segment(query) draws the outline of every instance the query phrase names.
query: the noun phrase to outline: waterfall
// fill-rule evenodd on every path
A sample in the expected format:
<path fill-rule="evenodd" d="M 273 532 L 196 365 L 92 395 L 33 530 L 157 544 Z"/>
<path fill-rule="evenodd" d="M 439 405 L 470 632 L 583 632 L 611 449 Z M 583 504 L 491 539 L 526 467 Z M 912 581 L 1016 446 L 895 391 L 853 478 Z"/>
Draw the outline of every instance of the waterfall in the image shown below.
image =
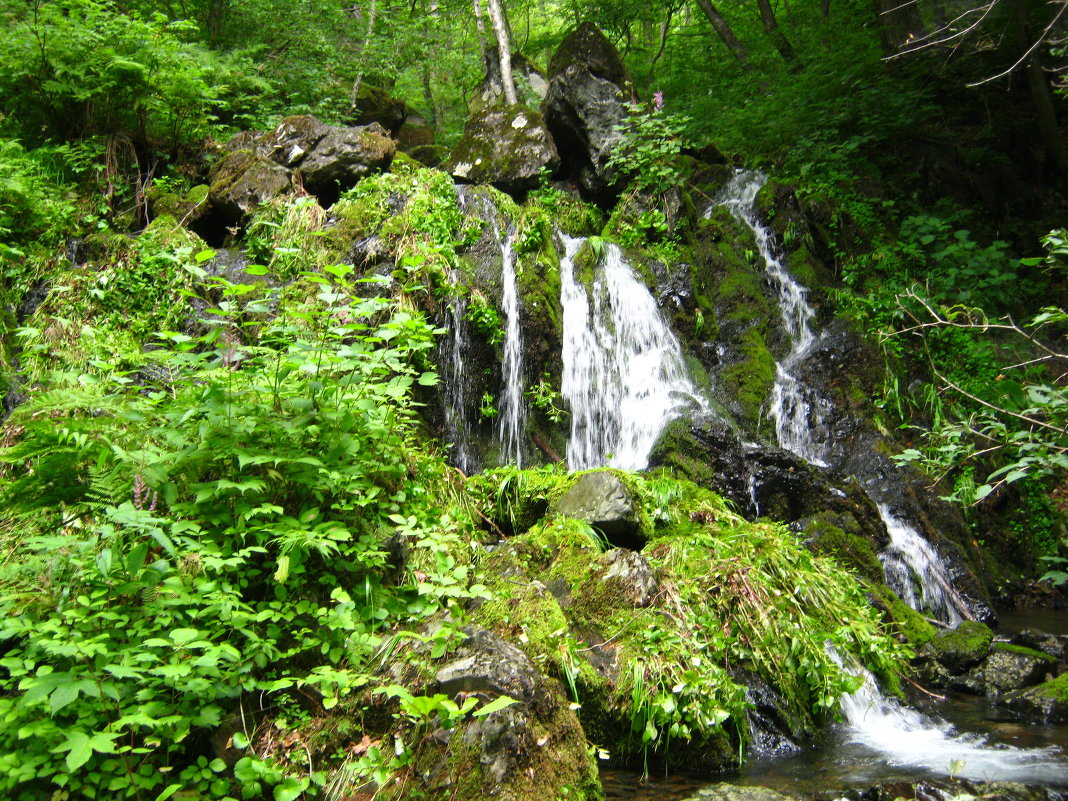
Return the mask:
<path fill-rule="evenodd" d="M 978 781 L 1015 781 L 1059 783 L 1068 781 L 1068 767 L 1059 748 L 1019 748 L 995 745 L 978 735 L 958 732 L 948 723 L 928 717 L 881 694 L 871 674 L 862 668 L 843 668 L 863 679 L 861 685 L 855 692 L 842 695 L 841 707 L 845 721 L 845 735 L 849 741 L 878 752 L 890 766 L 918 768 L 942 775 L 951 775 Z M 831 648 L 831 657 L 842 666 L 841 660 Z"/>
<path fill-rule="evenodd" d="M 955 626 L 963 620 L 957 608 L 965 606 L 951 585 L 944 566 L 934 548 L 906 521 L 894 515 L 885 504 L 877 503 L 877 508 L 890 536 L 891 543 L 880 555 L 884 570 L 886 584 L 913 609 L 924 611 L 943 622 Z M 916 584 L 919 584 L 920 596 L 916 595 Z"/>
<path fill-rule="evenodd" d="M 589 292 L 575 276 L 574 259 L 587 240 L 561 235 L 561 302 L 563 315 L 562 392 L 571 407 L 571 429 L 567 449 L 569 468 L 576 470 L 608 465 L 625 469 L 641 469 L 647 466 L 649 453 L 667 422 L 688 411 L 707 410 L 708 404 L 691 381 L 678 340 L 671 331 L 647 287 L 635 275 L 617 246 L 607 244 Z"/>
<path fill-rule="evenodd" d="M 785 329 L 790 336 L 791 348 L 787 356 L 776 364 L 776 377 L 770 400 L 770 414 L 775 424 L 777 439 L 781 447 L 818 466 L 827 466 L 822 457 L 823 447 L 812 434 L 819 426 L 821 409 L 828 403 L 791 374 L 791 369 L 805 359 L 817 339 L 810 325 L 815 313 L 808 301 L 808 290 L 793 278 L 776 253 L 771 231 L 757 219 L 754 200 L 767 179 L 761 172 L 738 170 L 717 200 L 752 231 L 758 251 L 764 263 L 765 272 L 776 294 Z"/>
<path fill-rule="evenodd" d="M 776 251 L 771 231 L 756 216 L 755 199 L 767 179 L 761 172 L 738 170 L 717 199 L 717 204 L 725 207 L 752 231 L 767 276 L 777 298 L 785 329 L 790 339 L 790 352 L 776 366 L 776 378 L 768 404 L 780 446 L 819 467 L 828 467 L 825 457 L 830 443 L 825 422 L 832 403 L 790 372 L 803 362 L 819 339 L 811 328 L 815 313 L 808 301 L 808 290 L 791 276 Z M 876 503 L 892 543 L 881 556 L 887 585 L 915 610 L 926 610 L 944 622 L 955 625 L 962 620 L 958 610 L 967 608 L 952 588 L 949 576 L 936 551 L 907 521 L 893 515 L 885 505 Z M 862 481 L 869 493 L 874 489 L 874 480 Z M 917 583 L 921 590 L 918 598 L 915 589 Z"/>
<path fill-rule="evenodd" d="M 503 348 L 503 383 L 500 406 L 499 438 L 502 462 L 522 467 L 522 440 L 526 419 L 526 409 L 523 396 L 523 367 L 519 299 L 516 270 L 516 256 L 514 248 L 514 229 L 509 228 L 502 238 L 499 227 L 495 231 L 500 246 L 502 262 L 502 302 L 505 319 L 505 338 Z"/>
<path fill-rule="evenodd" d="M 467 303 L 465 297 L 456 291 L 447 306 L 445 324 L 446 334 L 439 342 L 439 363 L 443 366 L 444 378 L 442 386 L 442 396 L 446 435 L 452 446 L 450 461 L 466 473 L 470 473 L 475 467 L 470 445 L 471 423 L 464 394 L 467 366 L 467 358 L 471 345 L 469 326 L 466 319 Z M 450 272 L 448 276 L 451 286 L 457 287 L 458 279 L 455 273 Z"/>
<path fill-rule="evenodd" d="M 466 213 L 473 201 L 476 205 L 479 219 L 486 223 L 500 252 L 501 266 L 502 307 L 504 318 L 502 384 L 498 405 L 499 417 L 497 431 L 501 462 L 521 466 L 523 461 L 523 436 L 525 431 L 527 410 L 524 400 L 523 342 L 520 327 L 520 303 L 516 270 L 517 260 L 514 244 L 515 229 L 511 224 L 502 229 L 499 210 L 489 196 L 461 186 L 456 186 L 458 207 Z M 463 297 L 454 297 L 449 303 L 447 319 L 448 340 L 455 342 L 443 354 L 448 382 L 445 388 L 447 433 L 454 444 L 453 459 L 466 472 L 473 459 L 467 440 L 471 426 L 463 399 L 463 386 L 471 379 L 464 371 L 463 354 L 468 347 L 469 327 L 465 318 L 467 303 Z M 455 286 L 457 277 L 450 274 L 450 280 Z"/>

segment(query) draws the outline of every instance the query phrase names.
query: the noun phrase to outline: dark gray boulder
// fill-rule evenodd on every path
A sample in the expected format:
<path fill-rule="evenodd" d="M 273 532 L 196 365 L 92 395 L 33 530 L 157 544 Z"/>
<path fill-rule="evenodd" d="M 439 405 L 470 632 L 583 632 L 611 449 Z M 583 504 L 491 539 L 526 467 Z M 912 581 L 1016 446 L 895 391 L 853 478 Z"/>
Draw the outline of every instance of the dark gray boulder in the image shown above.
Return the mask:
<path fill-rule="evenodd" d="M 388 167 L 396 152 L 396 144 L 385 129 L 376 123 L 367 126 L 346 128 L 331 127 L 299 165 L 299 171 L 306 189 L 317 196 L 334 195 L 353 186 L 364 176 Z"/>
<path fill-rule="evenodd" d="M 985 682 L 986 695 L 998 695 L 1040 684 L 1056 674 L 1056 662 L 1047 655 L 1021 648 L 1010 650 L 995 645 L 983 666 L 983 675 Z"/>
<path fill-rule="evenodd" d="M 555 504 L 551 510 L 555 514 L 584 521 L 598 531 L 613 545 L 638 551 L 645 545 L 645 538 L 640 529 L 638 506 L 623 481 L 613 471 L 601 470 L 582 475 L 575 483 Z"/>
<path fill-rule="evenodd" d="M 498 105 L 484 108 L 469 119 L 462 137 L 443 168 L 460 181 L 471 183 L 491 183 L 503 191 L 518 194 L 536 187 L 544 170 L 554 172 L 559 165 L 559 156 L 540 113 L 521 105 Z"/>
<path fill-rule="evenodd" d="M 993 705 L 1012 712 L 1026 722 L 1042 724 L 1061 724 L 1068 723 L 1068 673 L 1057 678 L 1028 688 L 1006 693 L 993 699 Z"/>
<path fill-rule="evenodd" d="M 612 203 L 622 189 L 622 178 L 607 165 L 619 135 L 615 129 L 628 115 L 626 103 L 634 98 L 628 72 L 617 51 L 596 27 L 587 22 L 565 37 L 550 63 L 548 92 L 542 107 L 546 122 L 562 159 L 564 172 L 576 181 L 585 195 L 602 203 Z"/>
<path fill-rule="evenodd" d="M 274 162 L 248 150 L 242 149 L 229 153 L 214 166 L 210 174 L 210 199 L 212 206 L 229 222 L 236 223 L 265 202 L 293 190 L 292 175 L 290 171 Z"/>

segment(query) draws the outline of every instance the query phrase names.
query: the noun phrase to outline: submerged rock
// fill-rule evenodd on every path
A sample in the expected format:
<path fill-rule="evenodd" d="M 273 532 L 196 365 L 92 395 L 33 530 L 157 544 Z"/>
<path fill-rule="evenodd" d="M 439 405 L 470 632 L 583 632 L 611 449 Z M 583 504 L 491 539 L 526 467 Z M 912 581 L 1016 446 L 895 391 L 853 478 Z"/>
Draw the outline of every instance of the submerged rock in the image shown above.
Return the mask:
<path fill-rule="evenodd" d="M 543 171 L 554 172 L 560 163 L 556 147 L 539 113 L 521 105 L 497 105 L 484 108 L 469 119 L 462 137 L 443 168 L 459 180 L 472 183 L 491 183 L 504 191 L 516 194 L 530 190 L 537 186 Z"/>
<path fill-rule="evenodd" d="M 686 801 L 796 801 L 796 797 L 783 794 L 770 788 L 758 786 L 743 786 L 724 783 L 715 785 L 699 790 L 697 794 L 684 800 Z"/>

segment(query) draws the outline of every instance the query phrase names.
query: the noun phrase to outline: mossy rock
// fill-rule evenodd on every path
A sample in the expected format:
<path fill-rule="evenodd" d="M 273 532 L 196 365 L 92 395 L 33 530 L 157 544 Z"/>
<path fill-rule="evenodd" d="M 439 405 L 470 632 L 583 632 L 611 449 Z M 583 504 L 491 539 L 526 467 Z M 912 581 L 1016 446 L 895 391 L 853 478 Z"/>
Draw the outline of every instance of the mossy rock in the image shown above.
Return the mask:
<path fill-rule="evenodd" d="M 994 634 L 988 626 L 976 621 L 964 621 L 957 628 L 940 632 L 926 645 L 925 650 L 954 675 L 961 674 L 982 662 L 989 653 Z"/>
<path fill-rule="evenodd" d="M 761 419 L 763 406 L 774 385 L 776 370 L 776 362 L 758 330 L 754 328 L 746 332 L 736 344 L 738 351 L 738 361 L 726 367 L 721 374 L 723 385 L 736 401 L 746 422 L 754 429 L 758 427 Z"/>
<path fill-rule="evenodd" d="M 1059 676 L 1032 687 L 1008 693 L 994 699 L 993 703 L 998 707 L 1012 711 L 1025 721 L 1038 724 L 1068 724 L 1068 672 Z"/>
<path fill-rule="evenodd" d="M 493 105 L 485 108 L 473 115 L 466 125 L 463 136 L 454 149 L 444 168 L 458 180 L 473 183 L 490 183 L 505 191 L 516 194 L 525 192 L 536 187 L 544 171 L 554 172 L 559 166 L 561 160 L 540 112 L 518 105 Z"/>
<path fill-rule="evenodd" d="M 866 579 L 874 583 L 881 583 L 883 576 L 883 570 L 875 549 L 870 541 L 856 533 L 848 532 L 841 526 L 845 524 L 840 516 L 834 516 L 833 523 L 830 515 L 819 515 L 805 524 L 804 533 L 811 538 L 811 546 L 818 552 L 832 556 L 847 565 Z"/>
<path fill-rule="evenodd" d="M 177 219 L 187 226 L 205 216 L 210 208 L 209 197 L 210 189 L 209 185 L 197 185 L 184 194 L 162 192 L 152 187 L 145 194 L 150 206 L 153 217 L 168 215 Z"/>
<path fill-rule="evenodd" d="M 919 648 L 934 639 L 939 630 L 929 622 L 918 612 L 907 605 L 887 587 L 882 582 L 872 585 L 871 590 L 878 605 L 883 611 L 899 634 L 911 645 L 915 648 Z"/>

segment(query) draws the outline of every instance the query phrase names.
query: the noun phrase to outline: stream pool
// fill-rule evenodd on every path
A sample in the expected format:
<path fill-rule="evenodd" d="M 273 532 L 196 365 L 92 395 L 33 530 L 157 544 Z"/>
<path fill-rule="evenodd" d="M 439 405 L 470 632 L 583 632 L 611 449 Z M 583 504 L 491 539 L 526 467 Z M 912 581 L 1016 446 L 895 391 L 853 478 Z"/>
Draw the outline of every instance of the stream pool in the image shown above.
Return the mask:
<path fill-rule="evenodd" d="M 879 719 L 870 727 L 834 725 L 821 743 L 793 757 L 751 760 L 743 770 L 714 778 L 679 775 L 642 781 L 637 773 L 607 769 L 601 775 L 609 801 L 677 801 L 718 780 L 737 784 L 766 786 L 788 794 L 805 794 L 868 788 L 885 781 L 911 781 L 957 775 L 978 780 L 1010 780 L 1068 790 L 1068 725 L 1041 725 L 1021 723 L 988 704 L 987 699 L 948 692 L 942 701 L 914 691 L 902 713 L 893 712 L 889 717 L 873 712 Z M 1042 611 L 1004 614 L 1002 632 L 1032 627 L 1053 633 L 1068 633 L 1068 615 Z"/>

